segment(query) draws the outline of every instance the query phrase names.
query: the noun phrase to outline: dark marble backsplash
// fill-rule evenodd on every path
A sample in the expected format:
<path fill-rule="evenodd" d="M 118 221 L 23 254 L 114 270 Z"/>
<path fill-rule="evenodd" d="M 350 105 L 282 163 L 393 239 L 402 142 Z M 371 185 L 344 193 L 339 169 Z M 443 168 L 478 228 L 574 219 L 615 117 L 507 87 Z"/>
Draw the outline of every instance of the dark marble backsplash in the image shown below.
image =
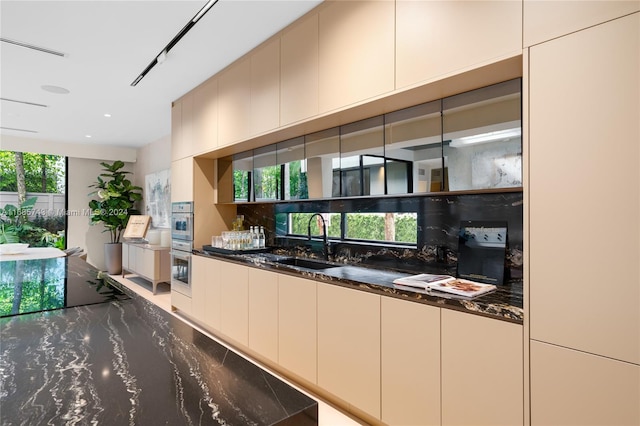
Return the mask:
<path fill-rule="evenodd" d="M 276 223 L 275 218 L 277 213 L 300 212 L 312 213 L 319 212 L 416 212 L 418 224 L 417 248 L 345 242 L 332 244 L 332 260 L 342 263 L 366 265 L 372 267 L 418 273 L 423 272 L 456 275 L 458 246 L 458 236 L 461 221 L 502 221 L 507 223 L 508 230 L 505 266 L 505 282 L 522 279 L 523 236 L 523 194 L 519 191 L 481 194 L 452 194 L 374 198 L 363 198 L 265 203 L 238 204 L 237 213 L 245 216 L 245 226 L 263 225 L 267 233 L 267 244 L 282 253 L 308 257 L 318 257 L 322 255 L 322 244 L 318 241 L 310 242 L 303 238 L 275 236 Z"/>

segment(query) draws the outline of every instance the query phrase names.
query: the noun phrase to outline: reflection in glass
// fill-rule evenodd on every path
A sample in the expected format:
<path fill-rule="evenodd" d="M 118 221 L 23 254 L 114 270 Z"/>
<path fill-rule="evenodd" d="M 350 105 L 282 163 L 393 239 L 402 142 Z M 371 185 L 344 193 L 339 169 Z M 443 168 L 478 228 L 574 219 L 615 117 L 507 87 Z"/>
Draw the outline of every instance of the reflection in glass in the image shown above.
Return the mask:
<path fill-rule="evenodd" d="M 253 150 L 233 155 L 233 181 L 234 201 L 250 201 L 251 189 L 251 178 L 253 166 Z"/>
<path fill-rule="evenodd" d="M 384 156 L 384 121 L 383 116 L 379 116 L 346 125 L 340 127 L 340 167 L 342 183 L 342 196 L 379 195 L 384 195 L 385 191 Z"/>
<path fill-rule="evenodd" d="M 282 178 L 282 199 L 287 200 L 305 199 L 309 198 L 308 192 L 307 169 L 307 164 L 305 157 L 304 136 L 286 141 L 277 143 L 276 148 L 276 160 L 279 167 Z"/>
<path fill-rule="evenodd" d="M 340 147 L 339 128 L 336 127 L 304 136 L 305 144 L 306 166 L 308 189 L 308 198 L 312 199 L 338 197 L 340 190 L 339 176 L 336 183 L 334 176 L 334 171 L 339 171 L 340 165 Z"/>
<path fill-rule="evenodd" d="M 280 168 L 277 164 L 276 145 L 271 145 L 254 150 L 253 161 L 253 179 L 254 197 L 255 201 L 276 200 L 281 199 L 281 181 Z"/>
<path fill-rule="evenodd" d="M 281 214 L 281 219 L 284 220 L 288 219 L 287 222 L 288 227 L 283 229 L 282 235 L 287 234 L 291 235 L 308 236 L 309 228 L 309 220 L 314 213 L 290 213 L 288 214 Z M 341 213 L 321 213 L 325 221 L 327 228 L 327 236 L 330 238 L 340 238 L 341 232 Z M 321 222 L 320 220 L 314 225 L 312 221 L 311 232 L 312 236 L 322 235 L 322 227 Z"/>
<path fill-rule="evenodd" d="M 443 100 L 444 146 L 443 152 L 446 166 L 448 170 L 449 191 L 476 189 L 506 188 L 522 186 L 521 100 L 520 78 L 447 98 Z"/>
<path fill-rule="evenodd" d="M 417 213 L 365 213 L 359 212 L 357 213 L 345 213 L 346 218 L 345 237 L 347 239 L 392 242 L 417 244 Z"/>

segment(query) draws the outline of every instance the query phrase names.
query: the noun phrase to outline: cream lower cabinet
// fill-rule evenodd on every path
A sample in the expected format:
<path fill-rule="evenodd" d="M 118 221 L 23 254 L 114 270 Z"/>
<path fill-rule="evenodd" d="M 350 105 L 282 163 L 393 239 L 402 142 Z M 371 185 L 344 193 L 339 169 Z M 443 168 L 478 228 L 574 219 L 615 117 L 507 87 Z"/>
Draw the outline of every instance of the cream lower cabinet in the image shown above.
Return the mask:
<path fill-rule="evenodd" d="M 278 274 L 276 273 L 254 268 L 249 268 L 248 273 L 249 285 L 248 290 L 248 347 L 274 362 L 278 362 Z"/>
<path fill-rule="evenodd" d="M 391 425 L 441 425 L 440 409 L 441 402 L 440 393 L 440 308 L 388 297 L 381 297 L 381 378 L 382 422 Z"/>
<path fill-rule="evenodd" d="M 278 277 L 279 281 L 278 298 L 278 359 L 281 366 L 312 383 L 317 384 L 317 283 L 311 280 L 280 274 Z"/>
<path fill-rule="evenodd" d="M 125 275 L 125 271 L 132 272 L 152 283 L 152 288 L 153 294 L 156 294 L 157 284 L 161 282 L 170 282 L 171 278 L 171 269 L 170 248 L 156 245 L 140 244 L 122 243 L 122 274 Z"/>
<path fill-rule="evenodd" d="M 522 425 L 524 421 L 523 352 L 523 325 L 445 309 L 441 309 L 441 318 L 442 425 L 503 425 L 507 426 Z"/>
<path fill-rule="evenodd" d="M 192 310 L 191 315 L 196 319 L 205 325 L 215 330 L 220 330 L 220 325 L 221 300 L 220 296 L 221 292 L 220 269 L 226 265 L 223 262 L 198 256 L 192 256 L 191 284 L 192 290 Z"/>
<path fill-rule="evenodd" d="M 320 284 L 318 288 L 318 385 L 359 409 L 375 417 L 380 418 L 380 296 L 370 293 L 338 286 Z"/>
<path fill-rule="evenodd" d="M 640 425 L 640 366 L 612 359 L 532 340 L 530 347 L 531 355 L 531 425 Z"/>
<path fill-rule="evenodd" d="M 243 345 L 248 346 L 248 267 L 236 264 L 221 261 L 219 278 L 220 280 L 220 332 L 234 340 L 234 341 Z"/>

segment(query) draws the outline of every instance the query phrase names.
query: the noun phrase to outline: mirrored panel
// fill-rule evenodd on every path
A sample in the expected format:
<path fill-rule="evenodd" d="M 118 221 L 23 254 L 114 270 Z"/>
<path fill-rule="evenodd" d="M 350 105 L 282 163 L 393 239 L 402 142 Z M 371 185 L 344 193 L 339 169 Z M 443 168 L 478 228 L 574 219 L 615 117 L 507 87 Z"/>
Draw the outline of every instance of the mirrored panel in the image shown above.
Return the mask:
<path fill-rule="evenodd" d="M 445 175 L 444 179 L 450 191 L 518 187 L 522 186 L 521 93 L 521 79 L 516 79 L 443 99 L 443 114 Z"/>
<path fill-rule="evenodd" d="M 383 116 L 379 116 L 346 125 L 340 127 L 340 166 L 341 196 L 381 195 L 385 195 L 384 152 L 384 121 Z"/>
<path fill-rule="evenodd" d="M 308 199 L 307 163 L 305 157 L 304 137 L 300 137 L 282 142 L 276 143 L 276 162 L 280 169 L 280 175 L 282 179 L 282 199 L 289 200 Z"/>
<path fill-rule="evenodd" d="M 277 166 L 276 145 L 271 145 L 254 150 L 253 161 L 253 177 L 254 201 L 281 200 L 281 182 L 280 167 Z"/>
<path fill-rule="evenodd" d="M 232 159 L 233 175 L 233 187 L 234 201 L 238 202 L 241 201 L 251 201 L 252 189 L 251 181 L 253 166 L 253 151 L 248 151 L 233 155 L 233 161 Z"/>
<path fill-rule="evenodd" d="M 336 127 L 304 136 L 305 143 L 306 167 L 308 198 L 312 199 L 340 197 L 340 182 L 339 178 L 340 162 L 340 147 L 339 128 Z M 338 172 L 337 179 L 333 176 Z"/>

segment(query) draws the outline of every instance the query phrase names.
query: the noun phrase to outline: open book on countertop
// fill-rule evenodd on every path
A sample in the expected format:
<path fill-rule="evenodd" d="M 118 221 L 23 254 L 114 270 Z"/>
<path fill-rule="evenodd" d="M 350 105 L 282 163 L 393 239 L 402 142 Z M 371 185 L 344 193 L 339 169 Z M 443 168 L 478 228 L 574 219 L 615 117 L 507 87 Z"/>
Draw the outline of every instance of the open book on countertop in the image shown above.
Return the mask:
<path fill-rule="evenodd" d="M 397 285 L 444 292 L 467 297 L 476 297 L 492 291 L 496 289 L 495 285 L 476 282 L 460 278 L 456 278 L 448 275 L 422 274 L 395 279 L 393 283 Z"/>

